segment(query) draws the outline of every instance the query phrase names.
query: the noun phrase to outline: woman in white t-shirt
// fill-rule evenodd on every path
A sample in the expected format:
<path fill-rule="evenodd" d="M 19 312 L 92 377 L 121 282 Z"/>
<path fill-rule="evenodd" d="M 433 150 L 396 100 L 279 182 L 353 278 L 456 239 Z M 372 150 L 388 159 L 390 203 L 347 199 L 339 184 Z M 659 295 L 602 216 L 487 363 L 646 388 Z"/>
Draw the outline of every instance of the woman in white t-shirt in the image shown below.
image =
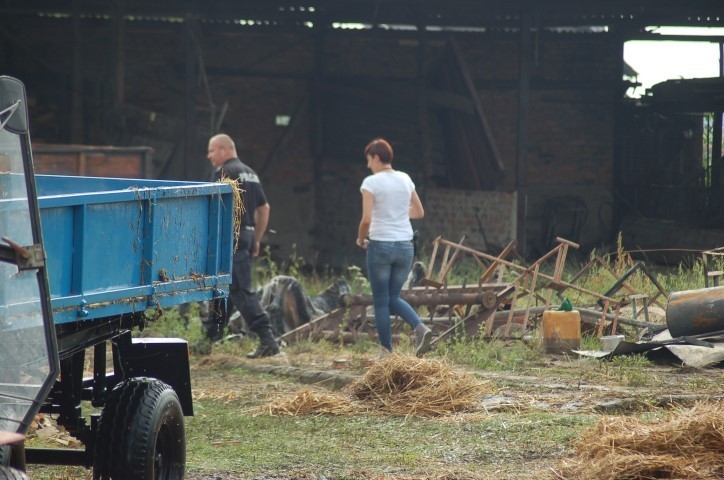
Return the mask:
<path fill-rule="evenodd" d="M 400 297 L 402 287 L 409 273 L 413 259 L 413 230 L 409 219 L 423 219 L 424 210 L 411 179 L 406 173 L 392 169 L 393 149 L 385 139 L 377 138 L 368 144 L 364 152 L 368 167 L 373 173 L 362 181 L 361 189 L 363 206 L 357 241 L 357 245 L 366 250 L 367 272 L 373 294 L 376 327 L 380 343 L 384 349 L 383 353 L 392 352 L 391 315 L 400 315 L 414 330 L 416 339 L 415 352 L 418 357 L 429 351 L 432 332 L 421 321 L 414 309 Z"/>

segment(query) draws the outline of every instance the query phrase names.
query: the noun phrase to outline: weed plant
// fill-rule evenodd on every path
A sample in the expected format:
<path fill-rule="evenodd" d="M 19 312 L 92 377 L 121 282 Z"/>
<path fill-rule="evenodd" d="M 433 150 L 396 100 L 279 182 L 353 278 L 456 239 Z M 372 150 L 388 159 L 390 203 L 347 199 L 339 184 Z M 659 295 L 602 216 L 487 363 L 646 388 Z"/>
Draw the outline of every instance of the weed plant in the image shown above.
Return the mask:
<path fill-rule="evenodd" d="M 611 381 L 623 386 L 634 387 L 643 387 L 650 386 L 656 380 L 648 369 L 654 365 L 644 355 L 627 355 L 613 357 L 609 360 L 604 360 L 587 363 L 588 368 L 581 370 L 581 377 L 586 380 L 598 381 L 603 380 Z"/>
<path fill-rule="evenodd" d="M 154 310 L 153 316 L 147 314 L 148 320 L 144 329 L 140 331 L 134 331 L 134 335 L 138 337 L 158 337 L 181 338 L 187 340 L 191 344 L 200 342 L 204 337 L 201 329 L 200 318 L 200 308 L 198 303 L 193 303 L 188 305 L 188 310 L 182 316 L 179 307 L 175 307 L 163 309 L 159 316 Z"/>
<path fill-rule="evenodd" d="M 464 365 L 477 370 L 502 370 L 516 372 L 524 371 L 539 358 L 542 352 L 542 345 L 538 340 L 528 341 L 517 340 L 505 341 L 497 339 L 489 340 L 482 340 L 471 338 L 459 338 L 453 341 L 441 343 L 434 351 L 434 355 L 444 357 L 457 364 Z"/>
<path fill-rule="evenodd" d="M 294 277 L 310 296 L 317 295 L 332 284 L 338 278 L 342 278 L 348 281 L 354 293 L 369 293 L 369 284 L 363 271 L 359 266 L 351 265 L 344 268 L 334 269 L 327 265 L 321 266 L 308 263 L 306 259 L 297 253 L 295 244 L 288 259 L 277 260 L 273 257 L 270 246 L 266 246 L 262 251 L 259 257 L 255 262 L 253 271 L 255 283 L 259 286 L 267 284 L 274 276 L 282 275 Z"/>

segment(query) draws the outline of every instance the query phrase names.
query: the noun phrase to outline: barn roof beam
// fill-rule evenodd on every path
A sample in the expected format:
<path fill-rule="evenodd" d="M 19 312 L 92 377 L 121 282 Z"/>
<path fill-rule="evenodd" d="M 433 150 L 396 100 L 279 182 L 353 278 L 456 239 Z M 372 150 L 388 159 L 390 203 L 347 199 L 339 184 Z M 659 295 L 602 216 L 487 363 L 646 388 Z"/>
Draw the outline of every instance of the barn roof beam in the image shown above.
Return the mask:
<path fill-rule="evenodd" d="M 724 2 L 712 2 L 708 0 L 690 0 L 686 2 L 675 0 L 608 0 L 549 0 L 545 2 L 531 3 L 524 0 L 388 0 L 381 2 L 374 0 L 244 0 L 211 0 L 192 6 L 173 0 L 125 0 L 126 19 L 169 23 L 182 22 L 189 14 L 204 22 L 232 23 L 247 26 L 308 28 L 316 24 L 361 24 L 376 28 L 387 25 L 404 25 L 414 29 L 416 25 L 441 28 L 460 27 L 519 28 L 521 11 L 526 11 L 540 27 L 605 25 L 636 26 L 654 25 L 669 26 L 722 26 L 724 22 Z M 59 18 L 72 15 L 73 0 L 25 0 L 21 6 L 4 6 L 0 10 L 4 14 L 44 15 Z M 84 16 L 110 19 L 114 14 L 113 2 L 99 2 L 92 0 L 78 0 L 78 10 Z"/>

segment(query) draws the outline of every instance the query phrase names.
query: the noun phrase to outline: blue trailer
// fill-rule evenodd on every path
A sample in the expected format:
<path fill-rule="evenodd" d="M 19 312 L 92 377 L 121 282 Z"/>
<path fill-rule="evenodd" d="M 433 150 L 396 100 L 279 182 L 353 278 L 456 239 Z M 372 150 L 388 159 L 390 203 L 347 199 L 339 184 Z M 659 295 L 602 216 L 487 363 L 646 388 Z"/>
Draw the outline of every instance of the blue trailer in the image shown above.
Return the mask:
<path fill-rule="evenodd" d="M 54 321 L 58 326 L 141 312 L 151 309 L 211 299 L 226 295 L 230 281 L 233 221 L 230 215 L 233 199 L 230 186 L 224 183 L 207 183 L 37 175 L 36 179 L 45 245 Z"/>
<path fill-rule="evenodd" d="M 95 479 L 183 479 L 185 464 L 185 433 L 182 416 L 193 414 L 188 347 L 184 340 L 133 338 L 132 331 L 149 321 L 148 311 L 162 312 L 164 307 L 224 297 L 228 293 L 233 251 L 233 192 L 228 184 L 33 175 L 24 88 L 18 80 L 0 76 L 0 235 L 4 241 L 0 244 L 0 446 L 0 478 L 19 478 L 27 463 L 82 465 L 93 468 Z M 58 423 L 83 442 L 84 449 L 25 449 L 22 439 L 37 412 L 56 413 Z M 101 409 L 88 423 L 82 409 L 84 400 Z M 92 373 L 86 376 L 87 353 L 92 352 Z"/>

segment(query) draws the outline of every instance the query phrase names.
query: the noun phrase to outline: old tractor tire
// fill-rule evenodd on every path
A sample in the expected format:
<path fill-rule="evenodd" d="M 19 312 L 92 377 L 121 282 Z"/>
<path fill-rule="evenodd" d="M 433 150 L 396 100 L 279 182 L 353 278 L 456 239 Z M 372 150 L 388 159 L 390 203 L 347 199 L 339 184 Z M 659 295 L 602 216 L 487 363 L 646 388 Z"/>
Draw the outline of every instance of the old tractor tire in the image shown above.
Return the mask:
<path fill-rule="evenodd" d="M 186 444 L 184 422 L 182 410 L 178 397 L 170 386 L 156 379 L 140 377 L 127 380 L 119 384 L 111 391 L 101 414 L 98 426 L 94 456 L 94 480 L 181 480 L 184 476 L 186 453 Z"/>
<path fill-rule="evenodd" d="M 9 466 L 10 464 L 12 449 L 10 445 L 2 445 L 0 448 L 0 466 Z"/>
<path fill-rule="evenodd" d="M 8 467 L 4 466 L 0 466 L 0 480 L 29 480 L 30 478 L 27 474 L 21 471 Z"/>

